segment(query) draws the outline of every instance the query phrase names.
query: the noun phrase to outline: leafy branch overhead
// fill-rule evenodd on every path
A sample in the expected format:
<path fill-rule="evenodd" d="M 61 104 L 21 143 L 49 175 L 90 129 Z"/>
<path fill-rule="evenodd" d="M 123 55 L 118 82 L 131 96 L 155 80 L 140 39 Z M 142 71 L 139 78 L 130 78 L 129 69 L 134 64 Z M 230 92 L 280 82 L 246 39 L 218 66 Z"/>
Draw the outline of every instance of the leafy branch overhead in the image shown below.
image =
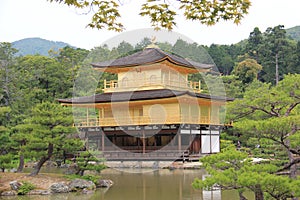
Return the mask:
<path fill-rule="evenodd" d="M 162 28 L 169 30 L 172 30 L 176 25 L 176 21 L 175 17 L 181 13 L 183 14 L 186 20 L 198 21 L 199 22 L 206 25 L 213 25 L 217 23 L 221 20 L 232 20 L 235 24 L 239 24 L 242 19 L 247 13 L 251 4 L 250 0 L 230 0 L 226 1 L 222 0 L 168 0 L 146 0 L 146 2 L 142 4 L 140 15 L 150 18 L 151 26 L 158 30 Z M 118 8 L 122 5 L 122 1 L 107 0 L 103 1 L 97 0 L 49 0 L 51 2 L 59 2 L 80 9 L 89 9 L 89 12 L 94 11 L 93 16 L 88 26 L 92 28 L 113 30 L 119 32 L 124 30 L 125 28 L 120 21 L 121 15 Z"/>

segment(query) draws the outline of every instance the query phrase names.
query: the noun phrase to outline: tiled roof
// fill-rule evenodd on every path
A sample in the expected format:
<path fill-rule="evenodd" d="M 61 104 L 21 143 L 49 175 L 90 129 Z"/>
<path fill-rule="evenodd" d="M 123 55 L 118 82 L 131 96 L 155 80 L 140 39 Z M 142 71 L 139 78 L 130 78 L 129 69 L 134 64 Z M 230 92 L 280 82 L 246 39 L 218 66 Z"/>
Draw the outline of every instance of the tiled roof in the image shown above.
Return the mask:
<path fill-rule="evenodd" d="M 126 67 L 143 65 L 147 64 L 151 64 L 163 61 L 164 60 L 168 60 L 173 63 L 182 66 L 191 68 L 202 69 L 210 69 L 214 66 L 208 64 L 204 64 L 185 59 L 181 57 L 174 54 L 167 53 L 157 48 L 146 48 L 142 51 L 140 51 L 128 56 L 123 57 L 116 59 L 113 60 L 96 63 L 92 63 L 92 66 L 95 68 L 119 67 Z"/>
<path fill-rule="evenodd" d="M 225 97 L 213 96 L 212 96 L 205 94 L 195 93 L 187 91 L 178 91 L 166 89 L 157 89 L 155 90 L 143 90 L 139 91 L 121 92 L 107 93 L 97 94 L 90 96 L 86 96 L 74 98 L 66 99 L 61 99 L 57 100 L 61 103 L 70 104 L 82 104 L 97 103 L 120 102 L 130 101 L 145 100 L 157 99 L 170 98 L 184 95 L 188 95 L 193 97 L 223 101 L 228 101 L 233 100 Z"/>

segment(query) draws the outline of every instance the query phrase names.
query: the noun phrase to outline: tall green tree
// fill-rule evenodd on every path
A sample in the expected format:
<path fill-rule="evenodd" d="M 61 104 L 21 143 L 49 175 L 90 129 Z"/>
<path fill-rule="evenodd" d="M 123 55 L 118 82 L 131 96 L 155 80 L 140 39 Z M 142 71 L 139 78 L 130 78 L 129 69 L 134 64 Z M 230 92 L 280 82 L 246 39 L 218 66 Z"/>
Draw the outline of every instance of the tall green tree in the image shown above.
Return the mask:
<path fill-rule="evenodd" d="M 258 27 L 255 27 L 253 31 L 250 34 L 248 38 L 247 43 L 245 48 L 247 53 L 250 57 L 251 58 L 255 59 L 259 64 L 260 62 L 260 53 L 264 39 L 262 32 L 260 31 Z"/>
<path fill-rule="evenodd" d="M 143 49 L 152 43 L 150 38 L 146 37 L 144 38 L 139 42 L 135 45 L 135 49 L 141 49 L 139 50 Z"/>
<path fill-rule="evenodd" d="M 223 75 L 229 75 L 231 72 L 234 66 L 235 53 L 234 46 L 212 44 L 208 49 L 208 52 L 211 57 L 216 65 L 216 68 L 217 66 L 219 72 Z"/>
<path fill-rule="evenodd" d="M 72 124 L 73 123 L 71 110 L 60 105 L 48 102 L 44 102 L 36 105 L 32 110 L 31 114 L 25 122 L 27 127 L 31 128 L 31 132 L 27 135 L 26 149 L 30 154 L 33 158 L 37 159 L 38 162 L 30 174 L 32 177 L 38 174 L 43 164 L 54 156 L 60 153 L 66 143 L 71 140 L 80 140 L 75 138 L 69 137 L 74 131 Z M 78 146 L 79 149 L 83 146 Z"/>
<path fill-rule="evenodd" d="M 274 173 L 278 170 L 278 167 L 272 164 L 266 163 L 256 163 L 249 157 L 247 152 L 239 151 L 234 148 L 236 147 L 229 146 L 220 153 L 204 157 L 200 159 L 209 175 L 205 180 L 203 180 L 196 178 L 193 183 L 194 188 L 208 189 L 210 190 L 217 186 L 224 190 L 230 190 L 234 189 L 238 191 L 240 200 L 244 200 L 248 199 L 244 196 L 244 192 L 248 190 L 252 191 L 255 195 L 255 200 L 274 199 L 279 200 L 277 199 L 285 200 L 292 197 L 299 196 L 297 193 L 298 189 L 299 180 L 291 180 L 285 176 L 279 176 Z"/>
<path fill-rule="evenodd" d="M 33 130 L 33 128 L 31 125 L 25 124 L 19 124 L 11 128 L 10 138 L 11 138 L 13 142 L 11 145 L 14 151 L 14 155 L 19 157 L 19 161 L 17 169 L 17 172 L 22 172 L 24 168 L 25 162 L 25 158 L 30 158 L 30 151 L 26 151 L 26 144 L 27 144 L 31 134 Z"/>
<path fill-rule="evenodd" d="M 214 64 L 212 59 L 204 47 L 195 43 L 191 43 L 184 41 L 186 40 L 178 39 L 173 46 L 171 50 L 171 52 L 187 59 L 198 62 L 208 64 Z"/>
<path fill-rule="evenodd" d="M 285 48 L 284 51 L 289 53 L 287 54 L 285 54 L 285 69 L 287 69 L 283 72 L 286 73 L 284 74 L 289 73 L 293 74 L 298 73 L 299 75 L 300 71 L 300 41 L 297 42 L 292 40 L 288 40 L 288 44 Z"/>
<path fill-rule="evenodd" d="M 238 63 L 235 67 L 233 71 L 233 74 L 237 76 L 242 82 L 244 84 L 248 84 L 252 82 L 258 78 L 258 73 L 262 70 L 262 66 L 257 63 L 256 60 L 252 59 L 246 59 L 243 61 Z"/>
<path fill-rule="evenodd" d="M 28 55 L 20 58 L 19 63 L 19 70 L 22 74 L 23 78 L 21 81 L 23 85 L 21 86 L 27 89 L 29 94 L 33 95 L 37 102 L 41 102 L 47 100 L 53 101 L 57 98 L 69 97 L 71 93 L 70 88 L 72 88 L 73 84 L 69 78 L 72 72 L 71 72 L 64 68 L 65 66 L 60 64 L 55 58 L 50 58 L 45 56 L 35 55 Z"/>
<path fill-rule="evenodd" d="M 59 50 L 58 55 L 55 57 L 58 61 L 62 65 L 64 70 L 68 72 L 64 74 L 69 76 L 65 76 L 64 79 L 69 81 L 72 84 L 74 84 L 78 70 L 88 55 L 89 53 L 89 51 L 84 49 L 78 48 L 74 48 L 67 46 Z"/>
<path fill-rule="evenodd" d="M 129 52 L 133 51 L 134 49 L 134 48 L 130 43 L 123 41 L 118 45 L 119 46 L 115 49 L 118 51 L 119 55 L 125 55 Z"/>
<path fill-rule="evenodd" d="M 279 25 L 273 28 L 269 27 L 265 32 L 266 40 L 267 47 L 269 47 L 269 52 L 266 52 L 266 54 L 274 59 L 273 64 L 274 62 L 275 74 L 275 83 L 278 84 L 279 80 L 279 64 L 280 54 L 282 54 L 283 50 L 283 46 L 287 44 L 286 33 L 286 32 L 283 25 Z"/>
<path fill-rule="evenodd" d="M 14 153 L 12 149 L 12 144 L 13 142 L 11 137 L 10 136 L 8 124 L 9 125 L 6 115 L 12 110 L 8 107 L 0 107 L 0 168 L 3 173 L 5 170 L 6 169 L 10 169 L 14 167 L 13 161 L 14 157 Z"/>
<path fill-rule="evenodd" d="M 279 80 L 283 79 L 283 76 L 289 73 L 298 73 L 297 54 L 297 46 L 296 42 L 292 40 L 287 37 L 286 32 L 283 25 L 279 25 L 274 27 L 268 27 L 263 34 L 257 27 L 251 32 L 249 37 L 246 42 L 245 49 L 245 55 L 241 57 L 255 59 L 263 68 L 259 74 L 259 80 L 266 82 L 270 82 L 273 84 L 278 84 Z"/>
<path fill-rule="evenodd" d="M 296 177 L 296 164 L 300 162 L 299 158 L 295 157 L 295 155 L 300 155 L 300 145 L 299 141 L 300 133 L 300 110 L 299 106 L 300 102 L 300 74 L 294 75 L 286 75 L 284 79 L 279 82 L 277 86 L 272 86 L 269 84 L 255 83 L 246 91 L 243 99 L 236 100 L 229 105 L 229 111 L 231 119 L 237 121 L 235 124 L 236 131 L 248 137 L 263 138 L 268 139 L 285 150 L 285 155 L 286 161 L 281 169 L 282 170 L 289 170 L 292 179 Z M 270 154 L 268 159 L 271 159 Z"/>
<path fill-rule="evenodd" d="M 16 89 L 15 85 L 17 77 L 15 76 L 16 72 L 14 66 L 14 60 L 15 62 L 14 55 L 18 52 L 15 48 L 14 49 L 10 43 L 2 42 L 0 44 L 0 105 L 9 106 L 10 106 L 16 97 L 15 96 Z"/>
<path fill-rule="evenodd" d="M 237 76 L 233 75 L 228 75 L 226 76 L 222 76 L 222 81 L 223 81 L 227 97 L 236 98 L 242 98 L 245 87 Z"/>

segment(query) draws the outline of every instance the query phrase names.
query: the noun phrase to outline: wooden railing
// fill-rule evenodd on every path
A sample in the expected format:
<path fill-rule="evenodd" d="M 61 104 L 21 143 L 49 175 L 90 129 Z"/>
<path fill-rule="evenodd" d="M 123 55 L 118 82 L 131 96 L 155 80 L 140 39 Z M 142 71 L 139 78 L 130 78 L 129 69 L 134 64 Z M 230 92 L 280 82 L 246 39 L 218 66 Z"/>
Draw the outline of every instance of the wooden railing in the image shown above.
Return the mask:
<path fill-rule="evenodd" d="M 159 118 L 155 118 L 147 116 L 136 116 L 134 117 L 121 117 L 97 118 L 89 118 L 75 119 L 74 122 L 74 126 L 81 127 L 94 127 L 101 126 L 99 127 L 119 126 L 140 125 L 147 125 L 164 124 L 168 125 L 169 124 L 199 124 L 210 125 L 208 124 L 216 125 L 220 125 L 219 118 L 215 117 L 202 116 L 198 117 L 178 116 L 172 116 L 165 118 L 167 119 Z"/>
<path fill-rule="evenodd" d="M 106 92 L 111 92 L 116 91 L 119 89 L 127 89 L 141 87 L 159 86 L 168 87 L 173 87 L 179 89 L 190 89 L 196 92 L 201 92 L 201 83 L 200 81 L 196 82 L 192 81 L 183 81 L 171 80 L 153 79 L 155 80 L 147 79 L 137 79 L 133 80 L 128 80 L 124 82 L 123 81 L 113 80 L 104 80 L 104 86 L 103 91 Z"/>
<path fill-rule="evenodd" d="M 124 160 L 132 161 L 139 160 L 152 160 L 150 161 L 157 160 L 174 160 L 186 157 L 190 153 L 186 150 L 163 150 L 141 153 L 143 152 L 125 151 L 120 151 L 115 150 L 111 151 L 104 151 L 103 153 L 103 157 L 107 160 L 109 161 L 114 160 L 119 160 L 117 161 Z"/>

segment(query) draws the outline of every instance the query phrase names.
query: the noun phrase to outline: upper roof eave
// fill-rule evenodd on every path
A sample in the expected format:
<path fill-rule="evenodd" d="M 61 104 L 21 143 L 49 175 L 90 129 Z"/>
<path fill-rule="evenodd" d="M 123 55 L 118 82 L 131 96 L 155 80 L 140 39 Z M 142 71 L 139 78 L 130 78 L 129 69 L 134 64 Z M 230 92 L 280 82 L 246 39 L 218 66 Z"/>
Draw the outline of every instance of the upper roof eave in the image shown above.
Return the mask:
<path fill-rule="evenodd" d="M 167 60 L 179 66 L 197 69 L 202 70 L 207 70 L 211 69 L 214 65 L 200 63 L 193 61 L 185 59 L 176 55 L 167 53 L 159 49 L 153 48 L 148 48 L 144 50 L 143 51 L 137 52 L 131 55 L 123 57 L 113 60 L 106 61 L 95 63 L 91 63 L 91 65 L 95 68 L 99 69 L 104 70 L 107 68 L 120 68 L 133 67 L 141 65 L 147 65 L 156 63 L 161 62 L 165 60 Z"/>
<path fill-rule="evenodd" d="M 67 99 L 58 99 L 59 102 L 63 104 L 88 104 L 116 102 L 123 102 L 145 100 L 162 99 L 182 96 L 186 95 L 198 98 L 207 99 L 226 102 L 227 101 L 234 101 L 232 100 L 234 99 L 225 97 L 217 96 L 211 96 L 207 94 L 195 93 L 188 91 L 180 91 L 165 89 L 160 89 L 156 90 L 147 90 L 143 91 L 125 92 L 103 93 L 90 96 L 79 97 L 75 98 Z"/>

